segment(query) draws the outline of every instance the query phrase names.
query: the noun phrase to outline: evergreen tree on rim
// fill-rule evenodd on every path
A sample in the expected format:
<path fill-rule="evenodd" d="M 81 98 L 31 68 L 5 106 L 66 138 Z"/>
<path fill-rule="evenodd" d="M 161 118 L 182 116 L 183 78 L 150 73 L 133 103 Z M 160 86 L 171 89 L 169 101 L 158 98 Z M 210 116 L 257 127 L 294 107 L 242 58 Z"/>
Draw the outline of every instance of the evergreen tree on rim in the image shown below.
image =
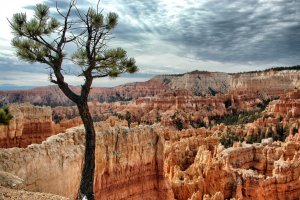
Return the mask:
<path fill-rule="evenodd" d="M 64 13 L 56 6 L 60 19 L 50 17 L 49 6 L 42 4 L 36 4 L 34 16 L 30 19 L 27 19 L 26 13 L 15 13 L 9 22 L 14 35 L 12 42 L 12 46 L 16 48 L 16 53 L 19 59 L 32 63 L 42 63 L 47 65 L 50 69 L 49 76 L 50 81 L 58 86 L 63 93 L 72 101 L 76 104 L 86 132 L 85 138 L 86 140 L 85 146 L 84 163 L 82 171 L 80 186 L 78 194 L 78 199 L 83 199 L 94 200 L 94 194 L 93 188 L 95 164 L 95 130 L 91 115 L 88 106 L 88 98 L 94 78 L 117 77 L 124 72 L 135 73 L 138 69 L 133 58 L 128 58 L 126 51 L 121 48 L 109 49 L 107 45 L 111 38 L 111 31 L 116 27 L 118 20 L 118 15 L 111 12 L 104 16 L 101 9 L 99 11 L 99 0 L 96 9 L 90 8 L 85 12 L 80 11 L 76 4 L 76 0 L 71 0 L 67 9 Z M 82 84 L 80 93 L 74 93 L 66 81 L 64 76 L 64 62 L 67 58 L 80 67 L 80 73 L 77 75 L 84 77 L 84 83 Z M 68 45 L 76 45 L 77 49 L 72 55 L 68 55 L 65 50 Z"/>

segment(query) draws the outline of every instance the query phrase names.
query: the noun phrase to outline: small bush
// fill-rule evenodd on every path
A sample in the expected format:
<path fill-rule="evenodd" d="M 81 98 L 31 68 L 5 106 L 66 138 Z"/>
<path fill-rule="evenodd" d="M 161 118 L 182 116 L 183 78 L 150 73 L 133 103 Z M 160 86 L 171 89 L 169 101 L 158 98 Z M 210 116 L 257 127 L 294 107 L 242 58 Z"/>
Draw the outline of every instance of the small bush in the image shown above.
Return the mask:
<path fill-rule="evenodd" d="M 124 118 L 127 122 L 129 129 L 131 126 L 131 117 L 132 117 L 130 112 L 128 111 L 127 111 L 124 117 Z"/>
<path fill-rule="evenodd" d="M 218 92 L 214 89 L 210 87 L 208 87 L 208 94 L 212 96 L 215 96 L 217 93 Z"/>
<path fill-rule="evenodd" d="M 223 123 L 226 125 L 238 125 L 242 124 L 251 123 L 255 121 L 256 120 L 261 117 L 261 111 L 253 111 L 251 112 L 234 112 L 230 115 L 219 117 L 212 117 L 211 120 L 215 120 L 217 124 Z"/>
<path fill-rule="evenodd" d="M 226 148 L 232 147 L 234 142 L 240 141 L 238 142 L 243 142 L 244 140 L 243 136 L 238 137 L 235 133 L 232 133 L 230 129 L 227 129 L 226 135 L 223 135 L 220 140 L 221 144 Z"/>
<path fill-rule="evenodd" d="M 6 105 L 1 108 L 0 109 L 0 124 L 8 125 L 10 120 L 14 117 L 9 113 L 9 107 Z"/>
<path fill-rule="evenodd" d="M 178 130 L 182 130 L 184 128 L 182 120 L 178 117 L 176 116 L 180 114 L 179 111 L 176 111 L 173 115 L 172 117 L 173 121 L 173 122 L 175 126 Z"/>

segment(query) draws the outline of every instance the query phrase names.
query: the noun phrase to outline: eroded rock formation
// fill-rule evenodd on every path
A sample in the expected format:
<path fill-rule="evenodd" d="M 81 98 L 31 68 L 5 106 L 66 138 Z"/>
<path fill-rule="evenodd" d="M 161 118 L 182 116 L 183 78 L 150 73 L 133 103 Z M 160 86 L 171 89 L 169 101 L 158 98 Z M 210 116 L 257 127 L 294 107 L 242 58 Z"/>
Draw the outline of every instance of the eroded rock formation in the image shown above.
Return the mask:
<path fill-rule="evenodd" d="M 68 119 L 64 119 L 53 125 L 53 127 L 55 134 L 61 133 L 70 128 L 78 126 L 82 124 L 82 121 L 80 117 L 74 117 L 76 118 Z"/>
<path fill-rule="evenodd" d="M 285 91 L 290 89 L 299 88 L 300 84 L 300 73 L 299 68 L 292 70 L 269 70 L 257 72 L 251 72 L 231 74 L 219 72 L 206 72 L 196 71 L 179 75 L 160 75 L 153 78 L 155 80 L 163 82 L 168 88 L 173 89 L 182 89 L 186 90 L 191 91 L 196 95 L 213 95 L 217 93 L 226 93 L 232 91 L 243 93 L 259 92 L 266 95 L 280 95 Z"/>
<path fill-rule="evenodd" d="M 209 200 L 234 199 L 256 199 L 260 200 L 273 199 L 300 199 L 300 90 L 295 88 L 299 87 L 299 70 L 288 70 L 234 74 L 197 72 L 174 76 L 159 76 L 145 83 L 129 84 L 111 89 L 94 89 L 89 106 L 95 121 L 107 120 L 96 125 L 97 137 L 95 182 L 95 191 L 96 199 L 124 199 L 193 200 L 204 199 Z M 61 134 L 66 129 L 81 124 L 76 107 L 57 107 L 53 109 L 52 117 L 50 108 L 35 107 L 27 105 L 27 109 L 15 105 L 10 109 L 15 117 L 9 126 L 0 126 L 0 144 L 20 146 L 45 140 L 42 144 L 33 144 L 23 149 L 16 148 L 0 150 L 0 184 L 12 185 L 20 180 L 25 190 L 46 192 L 61 195 L 73 199 L 76 195 L 80 178 L 84 145 L 84 134 L 83 127 L 72 128 Z M 104 103 L 99 102 L 111 97 L 111 100 L 126 100 L 126 102 Z M 233 116 L 233 121 L 225 120 Z M 53 124 L 52 118 L 58 123 Z M 45 138 L 56 133 L 60 134 Z M 64 102 L 64 98 L 57 101 Z M 131 122 L 131 128 L 127 127 Z"/>
<path fill-rule="evenodd" d="M 217 94 L 224 94 L 230 92 L 234 92 L 240 94 L 258 94 L 262 96 L 279 96 L 289 90 L 300 87 L 300 66 L 291 69 L 273 70 L 269 70 L 257 72 L 251 72 L 231 74 L 219 72 L 204 72 L 196 71 L 178 75 L 159 75 L 146 82 L 140 82 L 121 85 L 113 88 L 92 88 L 90 96 L 90 100 L 94 99 L 100 102 L 130 101 L 141 97 L 160 96 L 158 95 L 171 96 L 175 95 L 184 96 L 188 96 L 192 95 L 199 96 L 213 96 Z M 16 91 L 0 91 L 0 98 L 4 103 L 27 102 L 46 105 L 56 106 L 61 105 L 66 106 L 75 105 L 64 96 L 58 87 L 52 86 L 47 87 L 41 87 L 30 90 Z M 73 92 L 79 92 L 80 88 L 78 87 L 72 87 Z"/>
<path fill-rule="evenodd" d="M 237 147 L 233 147 L 226 149 L 219 145 L 218 137 L 211 136 L 201 128 L 197 130 L 190 130 L 179 133 L 177 133 L 175 138 L 171 138 L 166 142 L 165 153 L 165 172 L 171 183 L 175 198 L 183 200 L 188 199 L 203 199 L 217 195 L 222 199 L 234 198 L 239 199 L 285 199 L 288 197 L 292 199 L 296 199 L 300 197 L 300 174 L 299 172 L 300 162 L 299 158 L 300 142 L 290 142 L 286 143 L 278 142 L 273 142 L 269 139 L 260 144 L 243 144 Z"/>
<path fill-rule="evenodd" d="M 225 149 L 220 143 L 220 138 L 217 132 L 203 128 L 177 131 L 163 127 L 159 125 L 145 126 L 140 125 L 130 129 L 120 124 L 127 124 L 114 118 L 110 118 L 107 122 L 96 124 L 97 136 L 95 186 L 96 199 L 164 199 L 168 200 L 175 199 L 181 200 L 192 199 L 226 199 L 230 198 L 243 199 L 282 199 L 289 197 L 296 200 L 300 195 L 300 146 L 298 133 L 286 143 L 280 142 L 273 142 L 271 138 L 263 140 L 261 144 L 254 144 L 236 143 L 233 147 Z M 69 129 L 65 134 L 59 134 L 51 137 L 41 144 L 31 145 L 24 149 L 1 149 L 0 154 L 0 170 L 13 174 L 24 180 L 24 189 L 31 191 L 39 191 L 56 194 L 72 198 L 76 196 L 81 170 L 84 145 L 84 135 L 82 126 Z"/>
<path fill-rule="evenodd" d="M 95 181 L 95 191 L 96 199 L 172 199 L 173 194 L 167 180 L 164 175 L 163 166 L 163 156 L 164 146 L 158 135 L 161 130 L 159 127 L 151 127 L 139 126 L 133 129 L 119 126 L 112 122 L 108 124 L 100 124 L 96 126 L 97 134 L 96 164 Z M 34 144 L 29 146 L 25 149 L 2 149 L 0 155 L 0 170 L 9 172 L 23 179 L 25 185 L 25 189 L 31 191 L 41 191 L 60 195 L 72 198 L 76 196 L 80 178 L 84 145 L 84 139 L 83 127 L 70 129 L 64 134 L 59 134 L 51 137 L 41 144 Z"/>
<path fill-rule="evenodd" d="M 25 147 L 30 144 L 35 143 L 40 143 L 50 136 L 54 134 L 54 131 L 52 125 L 52 111 L 50 107 L 44 107 L 34 106 L 28 103 L 24 103 L 22 104 L 11 104 L 9 108 L 10 111 L 13 116 L 13 120 L 10 120 L 9 125 L 0 125 L 0 147 L 4 148 L 13 147 Z"/>

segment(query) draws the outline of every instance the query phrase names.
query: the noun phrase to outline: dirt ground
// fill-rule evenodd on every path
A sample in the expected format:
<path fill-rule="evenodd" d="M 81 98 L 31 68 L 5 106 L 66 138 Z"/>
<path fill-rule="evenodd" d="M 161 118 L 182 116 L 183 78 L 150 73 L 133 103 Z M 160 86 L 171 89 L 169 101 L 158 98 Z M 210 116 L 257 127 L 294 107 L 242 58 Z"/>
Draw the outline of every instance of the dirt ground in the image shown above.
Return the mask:
<path fill-rule="evenodd" d="M 68 198 L 62 197 L 56 195 L 45 193 L 32 192 L 21 190 L 16 190 L 7 188 L 0 186 L 0 200 L 68 200 Z"/>

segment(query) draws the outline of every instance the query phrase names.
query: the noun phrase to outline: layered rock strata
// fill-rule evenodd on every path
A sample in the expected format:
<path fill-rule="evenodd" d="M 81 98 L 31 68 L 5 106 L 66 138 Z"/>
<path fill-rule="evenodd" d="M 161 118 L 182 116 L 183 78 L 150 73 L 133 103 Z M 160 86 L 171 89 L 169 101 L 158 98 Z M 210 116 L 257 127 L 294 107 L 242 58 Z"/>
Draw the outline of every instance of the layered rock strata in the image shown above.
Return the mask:
<path fill-rule="evenodd" d="M 268 108 L 267 112 L 276 116 L 277 115 L 279 115 L 283 117 L 295 118 L 299 118 L 300 116 L 300 90 L 298 89 L 294 89 L 294 90 L 281 97 L 279 100 L 271 102 L 271 103 L 268 107 Z"/>
<path fill-rule="evenodd" d="M 265 139 L 259 144 L 236 143 L 233 147 L 225 149 L 219 142 L 220 138 L 219 133 L 204 128 L 175 131 L 158 125 L 148 126 L 138 126 L 130 129 L 119 124 L 126 124 L 126 122 L 118 122 L 115 118 L 111 118 L 105 123 L 96 124 L 97 138 L 95 182 L 95 191 L 96 199 L 162 199 L 170 200 L 174 199 L 181 200 L 194 199 L 227 199 L 231 198 L 242 199 L 283 199 L 287 198 L 296 199 L 300 197 L 300 138 L 298 133 L 293 136 L 286 142 L 274 142 L 270 139 Z M 71 198 L 75 198 L 80 179 L 84 146 L 84 132 L 82 127 L 77 127 L 67 130 L 66 134 L 59 134 L 51 137 L 41 144 L 31 145 L 24 149 L 1 149 L 0 154 L 0 170 L 13 174 L 24 180 L 24 189 L 32 191 L 38 191 L 56 194 Z"/>
<path fill-rule="evenodd" d="M 115 125 L 112 121 L 111 125 L 104 124 L 100 124 L 96 126 L 97 134 L 96 163 L 95 180 L 95 191 L 96 199 L 172 199 L 173 194 L 167 180 L 164 175 L 163 166 L 163 144 L 157 133 L 161 131 L 159 127 L 151 127 L 139 126 L 133 129 L 130 129 L 118 126 L 111 127 Z M 65 134 L 59 134 L 51 137 L 41 144 L 33 144 L 24 149 L 2 149 L 0 153 L 0 170 L 9 172 L 23 179 L 26 190 L 35 191 L 39 191 L 62 195 L 72 199 L 76 196 L 80 178 L 84 146 L 84 135 L 83 128 L 73 128 L 68 130 Z"/>
<path fill-rule="evenodd" d="M 25 147 L 33 143 L 40 143 L 50 136 L 54 134 L 52 123 L 52 111 L 50 107 L 44 107 L 34 106 L 28 103 L 24 103 L 22 104 L 11 104 L 9 107 L 10 112 L 13 116 L 8 125 L 0 125 L 0 147 L 4 148 L 15 147 Z"/>
<path fill-rule="evenodd" d="M 259 92 L 263 94 L 270 95 L 279 95 L 288 90 L 300 87 L 300 66 L 298 69 L 288 70 L 269 70 L 257 72 L 250 72 L 230 74 L 226 73 L 218 72 L 206 72 L 196 71 L 179 75 L 160 75 L 153 78 L 155 80 L 163 82 L 168 88 L 173 89 L 182 89 L 186 90 L 191 91 L 195 94 L 202 95 L 211 95 L 214 93 L 226 93 L 232 91 L 243 93 Z"/>
<path fill-rule="evenodd" d="M 60 123 L 53 124 L 53 127 L 55 134 L 61 133 L 70 128 L 78 126 L 82 124 L 82 121 L 80 117 L 74 117 L 76 118 L 68 119 L 64 119 L 59 122 Z"/>
<path fill-rule="evenodd" d="M 300 153 L 300 142 L 289 142 L 285 143 L 279 142 L 272 142 L 272 139 L 266 139 L 260 144 L 242 144 L 226 149 L 219 143 L 217 135 L 209 133 L 204 129 L 194 129 L 177 132 L 171 136 L 167 133 L 165 145 L 165 172 L 171 183 L 175 199 L 179 199 L 183 200 L 190 199 L 204 199 L 216 196 L 220 199 L 228 199 L 232 198 L 241 199 L 257 199 L 261 200 L 270 199 L 296 199 L 300 197 L 300 161 L 299 157 Z"/>
<path fill-rule="evenodd" d="M 259 110 L 258 105 L 262 103 L 263 99 L 256 94 L 242 95 L 232 93 L 224 94 L 219 94 L 215 96 L 202 97 L 194 96 L 177 96 L 180 95 L 189 95 L 177 93 L 176 96 L 167 96 L 145 97 L 125 103 L 118 102 L 114 103 L 101 103 L 94 101 L 89 102 L 90 111 L 95 121 L 105 120 L 111 116 L 117 116 L 120 118 L 125 118 L 126 113 L 129 112 L 131 117 L 131 121 L 134 122 L 148 124 L 152 124 L 158 122 L 165 126 L 175 126 L 174 120 L 178 118 L 183 125 L 183 128 L 199 127 L 204 125 L 208 126 L 211 122 L 210 118 L 221 117 L 231 114 L 232 110 L 239 112 L 250 112 Z M 76 107 L 62 107 L 61 106 L 53 108 L 53 115 L 55 119 L 71 119 L 79 115 Z"/>
<path fill-rule="evenodd" d="M 222 152 L 226 165 L 237 177 L 237 183 L 235 187 L 236 191 L 236 197 L 247 199 L 284 199 L 288 198 L 292 199 L 296 199 L 300 197 L 300 162 L 299 158 L 300 152 L 299 153 L 300 148 L 299 144 L 291 143 L 268 143 L 270 144 L 252 145 L 243 145 L 243 147 L 228 149 Z"/>
<path fill-rule="evenodd" d="M 289 69 L 273 70 L 269 70 L 257 72 L 251 72 L 231 74 L 219 72 L 206 72 L 196 71 L 178 75 L 159 75 L 146 82 L 140 82 L 121 85 L 113 88 L 92 88 L 90 95 L 90 100 L 94 99 L 100 102 L 105 102 L 128 101 L 142 97 L 149 97 L 162 95 L 167 96 L 171 96 L 179 94 L 179 96 L 193 95 L 198 96 L 213 96 L 220 93 L 223 94 L 230 92 L 234 92 L 240 94 L 258 94 L 262 96 L 278 96 L 290 90 L 300 87 L 300 66 Z M 45 87 L 35 88 L 31 90 L 17 91 L 0 91 L 0 98 L 4 103 L 27 102 L 46 105 L 56 106 L 61 105 L 66 106 L 75 105 L 62 94 L 58 87 L 52 86 Z M 80 92 L 80 87 L 70 87 L 76 93 Z"/>

